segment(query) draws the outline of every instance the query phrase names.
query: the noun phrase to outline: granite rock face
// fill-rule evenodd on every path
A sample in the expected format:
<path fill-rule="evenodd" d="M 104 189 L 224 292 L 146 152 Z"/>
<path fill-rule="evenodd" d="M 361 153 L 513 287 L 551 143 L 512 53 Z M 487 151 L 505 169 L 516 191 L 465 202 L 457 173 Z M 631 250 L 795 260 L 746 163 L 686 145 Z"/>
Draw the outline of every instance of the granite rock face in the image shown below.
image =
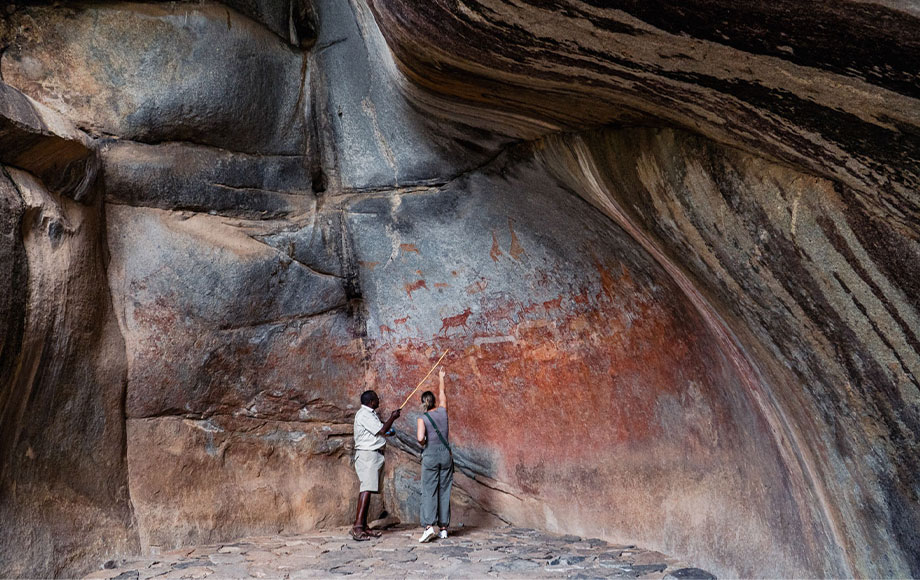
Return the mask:
<path fill-rule="evenodd" d="M 7 25 L 16 33 L 3 57 L 4 80 L 73 119 L 80 126 L 94 133 L 149 143 L 184 141 L 237 151 L 284 154 L 301 154 L 305 146 L 301 94 L 304 57 L 263 26 L 217 4 L 194 5 L 117 3 L 99 6 L 37 7 L 12 14 Z"/>
<path fill-rule="evenodd" d="M 0 27 L 0 263 L 9 276 L 0 278 L 0 510 L 0 576 L 74 575 L 131 553 L 344 525 L 352 518 L 357 485 L 351 466 L 351 422 L 363 389 L 380 392 L 385 413 L 399 404 L 445 348 L 457 473 L 454 519 L 473 525 L 515 524 L 648 546 L 726 576 L 915 576 L 920 574 L 920 446 L 920 290 L 918 228 L 918 12 L 905 3 L 649 3 L 351 0 L 230 0 L 222 2 L 29 2 L 6 9 Z M 384 491 L 371 508 L 410 523 L 417 521 L 419 453 L 413 400 L 389 445 Z"/>
<path fill-rule="evenodd" d="M 115 318 L 105 276 L 102 207 L 98 194 L 89 205 L 51 192 L 29 172 L 6 166 L 2 174 L 4 279 L 2 289 L 3 324 L 0 375 L 4 380 L 0 398 L 0 453 L 0 487 L 3 499 L 0 508 L 5 530 L 0 547 L 4 576 L 66 576 L 86 567 L 86 560 L 137 550 L 125 463 L 123 395 L 126 375 L 124 343 Z"/>
<path fill-rule="evenodd" d="M 920 45 L 916 35 L 920 14 L 912 3 L 844 1 L 825 6 L 793 1 L 767 2 L 712 0 L 678 3 L 666 1 L 560 2 L 507 3 L 501 0 L 477 0 L 460 5 L 444 0 L 419 4 L 404 0 L 369 0 L 401 71 L 421 89 L 415 101 L 448 118 L 473 118 L 514 135 L 529 136 L 613 123 L 676 125 L 722 142 L 820 174 L 852 188 L 858 200 L 871 206 L 883 202 L 899 228 L 917 239 L 918 207 L 915 193 L 920 183 L 918 142 L 920 83 Z"/>
<path fill-rule="evenodd" d="M 815 566 L 798 546 L 828 534 L 805 478 L 789 467 L 753 392 L 740 387 L 747 380 L 727 349 L 664 268 L 622 229 L 612 228 L 602 215 L 562 186 L 536 160 L 517 155 L 436 190 L 358 201 L 350 209 L 355 251 L 362 263 L 361 286 L 367 307 L 367 342 L 379 392 L 397 400 L 437 353 L 448 349 L 452 437 L 459 465 L 470 475 L 500 482 L 501 493 L 476 494 L 492 510 L 507 521 L 579 533 L 597 532 L 610 537 L 636 537 L 651 543 L 675 521 L 689 521 L 697 513 L 734 521 L 743 540 L 719 539 L 720 548 L 738 555 L 746 572 L 774 566 L 787 571 Z M 700 555 L 715 538 L 699 530 L 670 540 L 672 549 Z"/>

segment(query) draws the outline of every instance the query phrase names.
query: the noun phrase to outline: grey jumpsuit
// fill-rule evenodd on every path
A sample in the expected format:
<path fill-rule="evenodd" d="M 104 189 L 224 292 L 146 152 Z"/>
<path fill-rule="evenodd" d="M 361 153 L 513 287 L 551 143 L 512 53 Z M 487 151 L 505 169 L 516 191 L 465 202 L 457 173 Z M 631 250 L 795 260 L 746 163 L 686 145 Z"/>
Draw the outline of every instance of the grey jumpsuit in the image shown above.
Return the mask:
<path fill-rule="evenodd" d="M 450 496 L 453 480 L 453 463 L 449 450 L 445 447 L 431 423 L 423 413 L 422 417 L 426 431 L 427 443 L 422 453 L 421 472 L 422 485 L 420 518 L 422 526 L 438 524 L 442 527 L 448 527 L 450 520 Z M 442 436 L 449 442 L 447 410 L 442 406 L 428 412 L 437 425 Z"/>

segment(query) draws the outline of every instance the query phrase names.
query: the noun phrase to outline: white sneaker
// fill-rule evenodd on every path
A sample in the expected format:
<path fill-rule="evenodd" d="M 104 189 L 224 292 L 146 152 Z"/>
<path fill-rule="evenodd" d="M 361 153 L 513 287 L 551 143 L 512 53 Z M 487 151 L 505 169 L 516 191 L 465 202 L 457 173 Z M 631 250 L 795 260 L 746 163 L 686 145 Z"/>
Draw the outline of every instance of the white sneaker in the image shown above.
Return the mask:
<path fill-rule="evenodd" d="M 448 537 L 447 530 L 445 529 L 441 529 L 438 535 L 438 538 L 441 539 L 445 539 Z"/>
<path fill-rule="evenodd" d="M 428 526 L 425 530 L 419 540 L 419 543 L 424 543 L 429 541 L 433 539 L 437 534 L 432 526 Z"/>

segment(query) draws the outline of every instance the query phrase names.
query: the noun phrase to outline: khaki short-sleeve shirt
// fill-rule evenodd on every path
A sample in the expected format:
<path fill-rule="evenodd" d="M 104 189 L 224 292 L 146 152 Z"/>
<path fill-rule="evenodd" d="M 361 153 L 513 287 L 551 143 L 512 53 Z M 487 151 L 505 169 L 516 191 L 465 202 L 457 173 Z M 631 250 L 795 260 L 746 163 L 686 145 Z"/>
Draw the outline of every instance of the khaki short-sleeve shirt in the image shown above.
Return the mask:
<path fill-rule="evenodd" d="M 369 407 L 362 405 L 355 415 L 354 426 L 354 441 L 356 450 L 376 450 L 381 448 L 386 444 L 385 437 L 376 435 L 383 426 L 383 422 L 378 417 L 375 410 Z"/>

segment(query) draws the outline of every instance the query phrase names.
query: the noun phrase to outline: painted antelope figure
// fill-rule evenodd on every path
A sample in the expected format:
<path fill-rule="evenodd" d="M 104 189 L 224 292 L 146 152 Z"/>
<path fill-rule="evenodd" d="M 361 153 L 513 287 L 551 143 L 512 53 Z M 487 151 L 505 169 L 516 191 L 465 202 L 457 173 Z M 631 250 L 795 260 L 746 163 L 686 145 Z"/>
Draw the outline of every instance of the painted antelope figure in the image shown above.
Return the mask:
<path fill-rule="evenodd" d="M 468 330 L 467 321 L 471 313 L 470 308 L 466 308 L 462 313 L 442 319 L 442 326 L 438 333 L 444 332 L 446 334 L 449 329 L 453 328 L 462 327 Z"/>

